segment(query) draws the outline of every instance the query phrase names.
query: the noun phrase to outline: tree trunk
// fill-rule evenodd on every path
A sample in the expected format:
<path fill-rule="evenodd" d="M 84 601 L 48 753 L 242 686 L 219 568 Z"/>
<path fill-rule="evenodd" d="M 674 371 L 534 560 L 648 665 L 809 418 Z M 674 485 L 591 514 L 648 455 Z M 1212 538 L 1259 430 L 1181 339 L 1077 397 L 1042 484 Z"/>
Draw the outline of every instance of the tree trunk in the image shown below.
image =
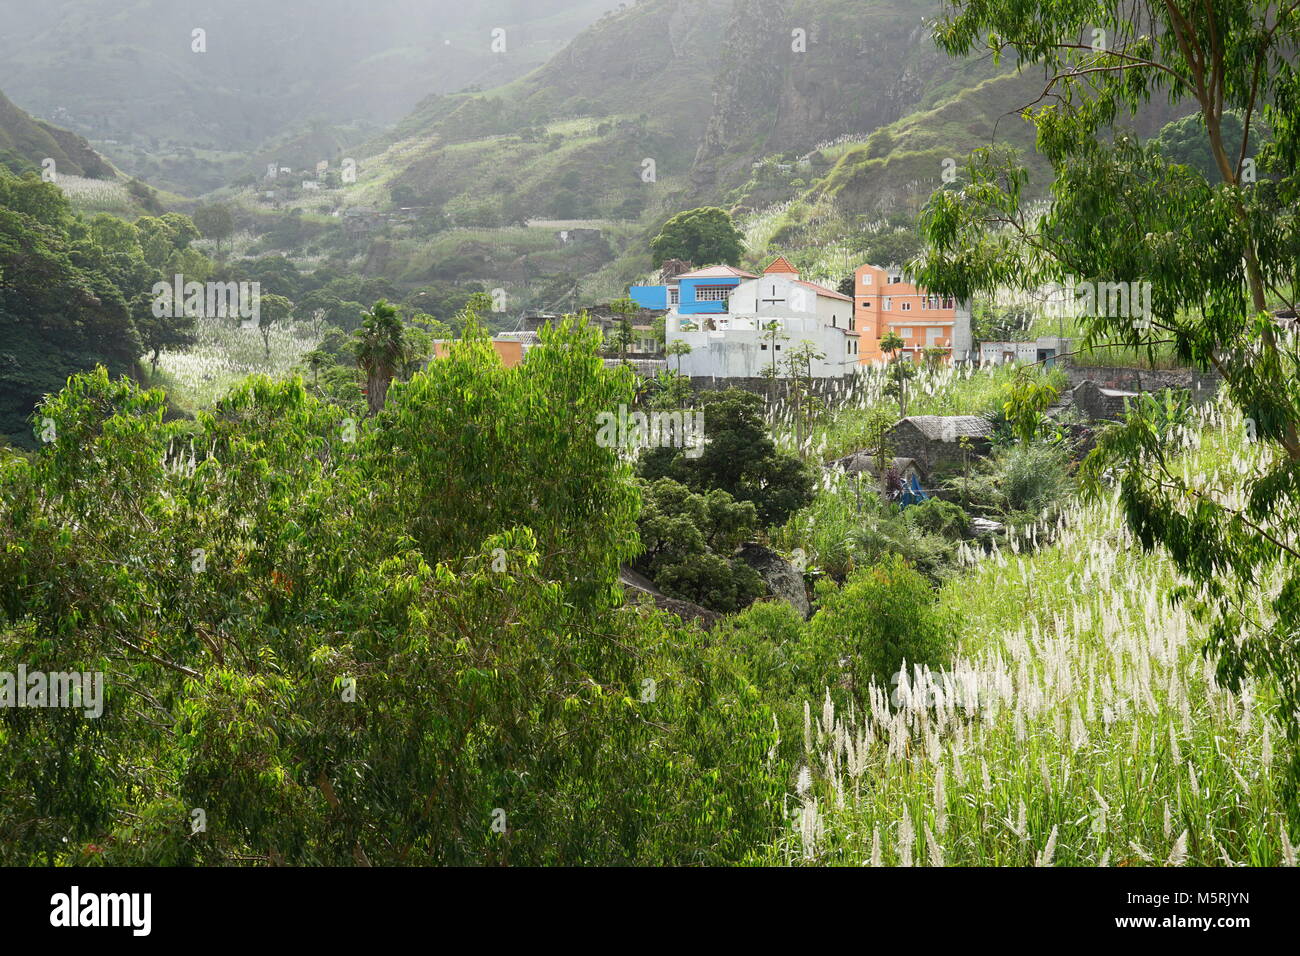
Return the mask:
<path fill-rule="evenodd" d="M 384 406 L 389 385 L 389 380 L 381 376 L 375 375 L 369 375 L 367 381 L 367 399 L 370 416 L 376 415 Z"/>

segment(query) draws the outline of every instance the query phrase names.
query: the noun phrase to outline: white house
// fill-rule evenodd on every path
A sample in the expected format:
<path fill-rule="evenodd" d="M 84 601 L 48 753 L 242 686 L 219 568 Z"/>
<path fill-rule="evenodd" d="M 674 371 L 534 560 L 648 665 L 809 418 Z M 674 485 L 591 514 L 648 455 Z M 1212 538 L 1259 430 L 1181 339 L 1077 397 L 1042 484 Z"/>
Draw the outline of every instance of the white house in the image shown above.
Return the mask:
<path fill-rule="evenodd" d="M 692 377 L 729 378 L 758 378 L 771 373 L 774 364 L 779 377 L 789 377 L 785 362 L 793 350 L 808 342 L 819 356 L 809 364 L 812 377 L 837 378 L 852 373 L 860 365 L 853 299 L 827 288 L 804 280 L 784 257 L 779 257 L 760 276 L 739 282 L 727 297 L 726 314 L 680 314 L 674 307 L 665 322 L 667 344 L 684 341 L 693 351 L 681 357 L 681 372 Z"/>
<path fill-rule="evenodd" d="M 1071 348 L 1071 340 L 1057 337 L 1041 337 L 1036 340 L 1024 342 L 995 342 L 985 341 L 980 343 L 979 359 L 982 365 L 1009 364 L 1026 364 L 1041 363 L 1050 368 L 1058 355 L 1068 353 Z"/>

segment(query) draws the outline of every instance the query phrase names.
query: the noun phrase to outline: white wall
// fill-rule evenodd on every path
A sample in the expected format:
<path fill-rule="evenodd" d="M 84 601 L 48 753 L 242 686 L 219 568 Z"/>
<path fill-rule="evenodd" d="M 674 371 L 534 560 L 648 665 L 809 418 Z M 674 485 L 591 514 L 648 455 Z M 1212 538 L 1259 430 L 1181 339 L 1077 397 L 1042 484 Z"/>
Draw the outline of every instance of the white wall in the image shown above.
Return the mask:
<path fill-rule="evenodd" d="M 711 330 L 682 331 L 680 319 L 697 320 L 707 317 L 681 317 L 670 313 L 666 322 L 666 342 L 682 341 L 691 346 L 693 352 L 681 357 L 681 373 L 694 377 L 762 377 L 770 367 L 775 353 L 779 376 L 786 377 L 780 366 L 791 351 L 807 341 L 826 358 L 812 362 L 813 377 L 839 377 L 853 372 L 858 364 L 858 354 L 846 352 L 847 342 L 856 338 L 825 324 L 816 316 L 787 317 L 733 315 L 712 317 L 715 328 Z M 780 351 L 771 351 L 770 333 L 764 331 L 763 326 L 772 321 L 780 323 L 777 342 Z M 677 369 L 677 358 L 673 356 L 668 366 Z"/>

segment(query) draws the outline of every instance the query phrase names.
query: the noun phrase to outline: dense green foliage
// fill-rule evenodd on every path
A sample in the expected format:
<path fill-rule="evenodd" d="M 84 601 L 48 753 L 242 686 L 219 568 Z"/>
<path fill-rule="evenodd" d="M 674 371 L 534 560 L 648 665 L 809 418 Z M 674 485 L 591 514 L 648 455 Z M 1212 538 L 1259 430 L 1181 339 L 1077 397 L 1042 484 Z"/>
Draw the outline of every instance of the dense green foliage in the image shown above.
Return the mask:
<path fill-rule="evenodd" d="M 1150 143 L 1173 162 L 1188 166 L 1198 172 L 1209 184 L 1218 181 L 1220 176 L 1211 143 L 1202 115 L 1195 113 L 1168 123 Z M 1243 134 L 1242 115 L 1239 111 L 1225 110 L 1220 118 L 1221 137 L 1228 143 L 1241 143 Z M 1251 132 L 1257 142 L 1263 137 L 1258 127 Z"/>
<path fill-rule="evenodd" d="M 763 417 L 763 399 L 738 388 L 704 394 L 699 400 L 703 414 L 706 445 L 698 457 L 691 457 L 681 448 L 663 447 L 651 449 L 640 461 L 640 475 L 649 480 L 670 477 L 698 493 L 720 488 L 736 500 L 754 503 L 761 526 L 766 527 L 782 523 L 812 499 L 812 477 L 806 466 L 796 457 L 779 452 L 769 435 Z"/>
<path fill-rule="evenodd" d="M 132 371 L 144 347 L 132 315 L 145 315 L 145 340 L 151 347 L 169 336 L 148 313 L 148 291 L 179 248 L 169 243 L 168 225 L 154 219 L 138 228 L 103 215 L 89 224 L 74 217 L 60 189 L 31 173 L 21 179 L 0 168 L 0 435 L 15 444 L 32 445 L 33 437 L 26 422 L 41 395 L 59 391 L 69 374 L 103 364 L 116 375 Z M 155 258 L 146 262 L 146 248 Z"/>
<path fill-rule="evenodd" d="M 669 259 L 677 259 L 693 263 L 700 267 L 719 264 L 738 266 L 744 250 L 743 236 L 734 225 L 730 216 L 725 210 L 715 207 L 705 207 L 680 213 L 670 218 L 650 245 L 656 267 Z"/>
<path fill-rule="evenodd" d="M 721 488 L 697 495 L 670 478 L 661 478 L 643 487 L 643 508 L 637 522 L 643 551 L 634 565 L 667 594 L 723 613 L 741 610 L 765 592 L 765 584 L 755 570 L 733 555 L 739 545 L 751 539 L 758 520 L 752 502 L 737 502 Z"/>
<path fill-rule="evenodd" d="M 951 54 L 964 55 L 990 44 L 1022 64 L 1042 64 L 1049 73 L 1050 104 L 1025 108 L 1036 128 L 1038 149 L 1053 166 L 1052 206 L 1042 218 L 1027 214 L 1023 201 L 1027 172 L 1017 156 L 989 149 L 973 156 L 963 188 L 935 192 L 922 219 L 932 248 L 918 278 L 931 289 L 962 297 L 999 288 L 1036 289 L 1048 281 L 1133 282 L 1150 288 L 1150 313 L 1107 307 L 1081 319 L 1090 341 L 1105 338 L 1148 352 L 1169 344 L 1183 362 L 1220 373 L 1226 394 L 1242 409 L 1253 439 L 1267 444 L 1271 459 L 1248 478 L 1240 498 L 1170 470 L 1162 431 L 1138 408 L 1124 426 L 1103 435 L 1086 471 L 1095 490 L 1116 479 L 1130 526 L 1145 548 L 1164 547 L 1191 583 L 1177 592 L 1210 621 L 1208 649 L 1217 655 L 1219 678 L 1236 689 L 1249 674 L 1271 680 L 1284 697 L 1288 739 L 1300 745 L 1300 654 L 1296 654 L 1294 623 L 1300 616 L 1300 409 L 1300 351 L 1295 334 L 1276 322 L 1270 311 L 1280 305 L 1295 309 L 1300 223 L 1293 213 L 1300 191 L 1300 77 L 1293 53 L 1300 40 L 1300 9 L 1276 3 L 1139 3 L 1135 11 L 1086 8 L 1065 1 L 1012 6 L 996 0 L 956 0 L 937 29 L 938 43 Z M 1098 136 L 1117 116 L 1134 114 L 1155 96 L 1192 108 L 1214 158 L 1212 179 L 1130 135 Z M 1286 581 L 1267 594 L 1258 585 L 1280 567 Z M 1071 42 L 1095 29 L 1107 37 L 1101 45 Z M 1273 137 L 1262 144 L 1253 134 L 1261 115 Z M 1300 748 L 1293 747 L 1292 781 L 1300 786 Z"/>
<path fill-rule="evenodd" d="M 617 568 L 635 549 L 637 493 L 626 465 L 595 441 L 597 412 L 629 399 L 630 378 L 601 367 L 596 330 L 565 325 L 519 369 L 504 369 L 482 335 L 473 335 L 411 381 L 394 383 L 382 413 L 360 423 L 311 397 L 300 383 L 251 379 L 193 425 L 164 423 L 161 396 L 99 373 L 77 377 L 39 412 L 56 423 L 57 438 L 29 460 L 14 456 L 0 463 L 0 597 L 2 658 L 52 670 L 99 670 L 107 673 L 107 704 L 98 721 L 65 712 L 5 709 L 0 715 L 0 835 L 5 862 L 572 863 L 689 863 L 734 861 L 771 832 L 783 779 L 769 760 L 773 722 L 746 678 L 691 630 L 669 625 L 659 614 L 618 609 Z M 190 832 L 193 809 L 204 810 L 207 829 Z"/>
<path fill-rule="evenodd" d="M 825 580 L 818 587 L 819 611 L 805 623 L 786 601 L 761 601 L 729 619 L 718 631 L 717 640 L 731 658 L 740 663 L 778 712 L 786 754 L 796 755 L 806 706 L 828 696 L 840 707 L 854 706 L 859 713 L 871 708 L 870 687 L 891 688 L 903 666 L 945 667 L 955 646 L 960 622 L 950 610 L 939 607 L 937 593 L 927 580 L 897 554 L 884 556 L 879 563 L 854 572 L 842 587 Z"/>
<path fill-rule="evenodd" d="M 916 665 L 938 669 L 946 663 L 956 629 L 938 608 L 936 593 L 927 580 L 897 555 L 891 555 L 875 566 L 857 571 L 841 587 L 826 579 L 819 583 L 818 596 L 820 609 L 809 623 L 810 650 L 818 654 L 826 671 L 836 661 L 841 661 L 841 681 L 860 708 L 868 702 L 867 688 L 872 682 L 885 686 L 905 667 Z"/>

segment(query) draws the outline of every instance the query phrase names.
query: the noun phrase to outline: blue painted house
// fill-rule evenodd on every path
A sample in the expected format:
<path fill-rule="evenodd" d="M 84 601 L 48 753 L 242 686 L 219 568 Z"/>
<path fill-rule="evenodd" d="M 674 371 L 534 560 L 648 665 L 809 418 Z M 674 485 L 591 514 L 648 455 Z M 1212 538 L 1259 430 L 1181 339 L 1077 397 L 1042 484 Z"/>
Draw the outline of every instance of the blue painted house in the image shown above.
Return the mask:
<path fill-rule="evenodd" d="M 755 279 L 754 275 L 726 265 L 709 267 L 679 275 L 665 285 L 651 286 L 632 286 L 629 291 L 630 298 L 643 308 L 675 311 L 680 315 L 726 314 L 728 310 L 728 297 L 744 281 Z"/>

